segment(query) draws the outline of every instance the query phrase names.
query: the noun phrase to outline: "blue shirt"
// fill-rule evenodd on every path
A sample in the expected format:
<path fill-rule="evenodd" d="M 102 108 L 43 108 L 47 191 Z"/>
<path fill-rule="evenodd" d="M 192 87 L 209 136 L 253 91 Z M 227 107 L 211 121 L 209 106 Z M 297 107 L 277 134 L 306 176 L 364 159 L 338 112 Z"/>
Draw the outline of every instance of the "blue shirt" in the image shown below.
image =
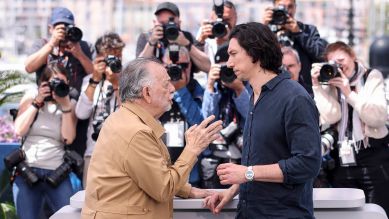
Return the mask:
<path fill-rule="evenodd" d="M 240 184 L 240 203 L 238 209 L 238 218 L 313 218 L 313 202 L 312 198 L 313 188 L 313 180 L 319 172 L 321 161 L 319 122 L 319 116 L 314 102 L 304 88 L 295 81 L 290 80 L 288 72 L 282 72 L 263 86 L 257 102 L 253 105 L 253 94 L 251 97 L 244 132 L 244 143 L 242 157 L 242 165 L 247 166 L 262 165 L 278 163 L 282 171 L 284 178 L 284 183 L 257 182 L 257 181 Z"/>

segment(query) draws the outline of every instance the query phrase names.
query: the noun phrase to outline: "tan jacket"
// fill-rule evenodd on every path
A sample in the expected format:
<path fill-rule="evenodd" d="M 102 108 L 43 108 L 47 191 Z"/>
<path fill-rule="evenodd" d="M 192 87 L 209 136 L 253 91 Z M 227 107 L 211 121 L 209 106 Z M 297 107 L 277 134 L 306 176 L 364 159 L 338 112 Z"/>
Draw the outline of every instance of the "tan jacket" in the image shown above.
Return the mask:
<path fill-rule="evenodd" d="M 96 219 L 137 218 L 147 219 L 162 218 L 172 218 L 173 210 L 173 199 L 175 195 L 187 198 L 191 188 L 187 181 L 191 170 L 197 159 L 196 155 L 185 149 L 174 165 L 171 165 L 170 157 L 167 149 L 161 138 L 165 130 L 157 120 L 139 106 L 133 103 L 124 103 L 120 109 L 109 116 L 105 122 L 98 138 L 91 160 L 88 172 L 85 204 L 82 210 L 82 219 L 92 218 Z"/>

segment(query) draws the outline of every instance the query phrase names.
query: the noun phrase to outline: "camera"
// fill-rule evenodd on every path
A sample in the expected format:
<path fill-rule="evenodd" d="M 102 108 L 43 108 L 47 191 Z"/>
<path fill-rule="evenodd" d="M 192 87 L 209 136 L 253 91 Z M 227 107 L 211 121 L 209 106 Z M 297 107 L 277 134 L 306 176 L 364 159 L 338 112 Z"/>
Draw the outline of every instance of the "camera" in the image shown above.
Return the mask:
<path fill-rule="evenodd" d="M 293 46 L 294 42 L 290 37 L 285 31 L 279 31 L 277 34 L 277 39 L 280 45 L 284 46 L 291 47 Z"/>
<path fill-rule="evenodd" d="M 328 128 L 330 129 L 327 129 L 321 133 L 321 146 L 322 156 L 328 155 L 330 151 L 333 146 L 337 143 L 338 135 L 337 131 L 334 129 L 332 128 Z"/>
<path fill-rule="evenodd" d="M 65 35 L 65 41 L 70 41 L 75 43 L 80 41 L 82 38 L 83 34 L 81 30 L 73 25 L 67 25 L 65 29 L 66 34 Z"/>
<path fill-rule="evenodd" d="M 83 158 L 76 152 L 71 150 L 65 150 L 64 159 L 64 163 L 63 163 L 56 169 L 46 178 L 46 182 L 51 185 L 51 186 L 56 187 L 67 177 L 72 170 L 78 175 L 82 175 L 83 170 L 84 162 Z"/>
<path fill-rule="evenodd" d="M 222 1 L 218 3 L 217 4 L 215 0 L 213 8 L 217 17 L 217 18 L 215 22 L 210 22 L 210 23 L 212 26 L 212 35 L 208 37 L 211 38 L 215 38 L 215 37 L 219 38 L 224 37 L 227 33 L 227 24 L 223 21 L 224 5 L 224 1 Z"/>
<path fill-rule="evenodd" d="M 168 64 L 166 68 L 169 75 L 172 81 L 177 81 L 181 79 L 182 77 L 182 71 L 188 67 L 187 64 L 181 63 L 182 64 L 177 64 L 177 63 L 179 59 L 179 54 L 180 46 L 177 44 L 176 44 L 173 43 L 168 45 L 169 57 L 172 62 L 172 64 Z"/>
<path fill-rule="evenodd" d="M 226 83 L 232 83 L 237 77 L 234 72 L 232 68 L 229 68 L 226 64 L 222 64 L 220 70 L 220 77 L 221 81 L 222 81 Z"/>
<path fill-rule="evenodd" d="M 107 112 L 102 112 L 97 116 L 96 116 L 92 123 L 93 128 L 93 132 L 91 136 L 91 138 L 95 141 L 97 140 L 102 127 L 103 123 L 105 120 L 109 115 Z"/>
<path fill-rule="evenodd" d="M 336 63 L 332 61 L 323 64 L 320 70 L 320 74 L 318 80 L 323 84 L 328 84 L 328 81 L 336 77 L 340 77 L 341 76 L 338 70 L 341 66 Z"/>
<path fill-rule="evenodd" d="M 22 149 L 18 149 L 13 151 L 4 158 L 4 163 L 8 170 L 12 172 L 14 170 L 22 176 L 26 183 L 30 186 L 31 186 L 38 182 L 39 178 L 38 177 L 29 166 L 25 163 L 25 159 L 26 157 L 25 153 Z"/>
<path fill-rule="evenodd" d="M 273 11 L 272 20 L 270 22 L 271 24 L 278 25 L 284 25 L 287 21 L 288 17 L 288 13 L 284 5 L 280 5 L 274 8 L 273 7 Z"/>
<path fill-rule="evenodd" d="M 70 89 L 68 84 L 66 84 L 64 80 L 58 78 L 54 78 L 49 81 L 49 86 L 51 91 L 50 92 L 54 91 L 55 94 L 60 97 L 64 97 L 68 95 Z M 45 101 L 50 101 L 53 99 L 52 96 L 49 96 L 45 98 Z"/>
<path fill-rule="evenodd" d="M 106 63 L 114 73 L 120 73 L 122 68 L 122 64 L 120 59 L 117 57 L 113 55 L 109 55 L 105 58 L 104 62 L 105 61 Z"/>
<path fill-rule="evenodd" d="M 163 29 L 164 37 L 168 40 L 172 40 L 172 41 L 177 39 L 179 34 L 179 29 L 177 25 L 174 21 L 174 17 L 169 17 L 169 19 L 168 23 L 163 25 Z"/>

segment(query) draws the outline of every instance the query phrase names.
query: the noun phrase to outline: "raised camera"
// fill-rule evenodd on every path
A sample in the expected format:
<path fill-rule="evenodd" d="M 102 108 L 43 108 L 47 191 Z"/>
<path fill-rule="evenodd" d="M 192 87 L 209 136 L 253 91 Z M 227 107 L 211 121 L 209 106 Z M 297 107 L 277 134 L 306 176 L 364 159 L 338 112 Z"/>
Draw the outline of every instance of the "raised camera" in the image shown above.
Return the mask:
<path fill-rule="evenodd" d="M 46 178 L 46 182 L 48 182 L 51 186 L 56 187 L 64 180 L 68 177 L 69 173 L 73 170 L 77 175 L 82 175 L 83 170 L 84 162 L 83 158 L 76 152 L 71 150 L 65 150 L 64 159 L 64 163 L 63 163 L 56 169 Z"/>
<path fill-rule="evenodd" d="M 338 68 L 341 66 L 331 60 L 330 62 L 326 63 L 323 64 L 320 70 L 320 74 L 318 80 L 323 84 L 328 84 L 328 81 L 336 77 L 340 77 L 341 76 L 339 70 L 338 72 Z"/>
<path fill-rule="evenodd" d="M 271 24 L 278 25 L 284 25 L 287 21 L 288 17 L 288 13 L 284 5 L 279 5 L 274 8 L 273 7 L 273 11 L 272 20 L 270 22 Z"/>
<path fill-rule="evenodd" d="M 106 64 L 110 67 L 111 71 L 115 73 L 120 73 L 122 68 L 122 64 L 120 59 L 117 57 L 113 55 L 108 55 L 105 59 Z"/>
<path fill-rule="evenodd" d="M 70 89 L 68 84 L 66 84 L 64 80 L 58 78 L 54 78 L 49 81 L 49 86 L 52 93 L 53 90 L 55 94 L 60 97 L 64 97 L 68 95 Z M 45 101 L 50 101 L 53 99 L 52 96 L 49 96 L 45 98 Z"/>
<path fill-rule="evenodd" d="M 66 31 L 65 38 L 66 41 L 77 42 L 81 41 L 83 34 L 81 30 L 73 25 L 67 25 L 65 31 Z"/>
<path fill-rule="evenodd" d="M 234 72 L 232 68 L 229 68 L 226 64 L 222 64 L 220 70 L 220 77 L 221 81 L 222 81 L 226 83 L 232 83 L 237 77 Z"/>
<path fill-rule="evenodd" d="M 164 37 L 169 40 L 173 40 L 172 41 L 177 39 L 179 35 L 179 29 L 177 25 L 174 21 L 174 17 L 169 17 L 169 20 L 167 24 L 163 25 L 163 29 Z"/>
<path fill-rule="evenodd" d="M 13 151 L 4 158 L 4 163 L 8 170 L 12 172 L 16 168 L 16 172 L 20 174 L 28 185 L 31 186 L 37 183 L 39 179 L 38 177 L 32 170 L 25 162 L 26 155 L 22 149 L 18 149 Z"/>

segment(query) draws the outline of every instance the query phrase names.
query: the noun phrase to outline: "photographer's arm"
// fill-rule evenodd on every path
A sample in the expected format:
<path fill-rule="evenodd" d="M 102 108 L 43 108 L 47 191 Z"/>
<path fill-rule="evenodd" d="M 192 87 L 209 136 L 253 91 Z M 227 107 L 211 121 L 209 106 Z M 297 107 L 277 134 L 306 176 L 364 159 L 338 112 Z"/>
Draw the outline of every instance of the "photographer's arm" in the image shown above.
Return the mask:
<path fill-rule="evenodd" d="M 154 51 L 158 46 L 158 41 L 163 38 L 163 30 L 162 25 L 158 24 L 156 25 L 155 25 L 149 37 L 148 38 L 146 34 L 141 34 L 138 39 L 137 45 L 137 49 L 136 54 L 137 52 L 137 57 L 153 57 L 154 55 Z M 139 48 L 143 48 L 143 49 L 138 55 L 138 51 L 141 49 Z"/>
<path fill-rule="evenodd" d="M 39 50 L 27 57 L 26 61 L 25 62 L 25 69 L 27 73 L 33 73 L 37 71 L 40 68 L 47 63 L 48 56 L 52 51 L 54 47 L 55 47 L 53 43 L 49 42 L 48 42 L 42 46 Z"/>
<path fill-rule="evenodd" d="M 202 51 L 195 46 L 191 44 L 191 48 L 189 52 L 191 59 L 196 66 L 197 66 L 199 70 L 205 72 L 209 72 L 211 65 L 211 63 L 207 55 Z M 185 44 L 188 45 L 190 44 Z"/>
<path fill-rule="evenodd" d="M 38 112 L 38 109 L 33 106 L 32 103 L 34 99 L 29 95 L 25 94 L 21 100 L 19 106 L 18 114 L 15 120 L 14 129 L 15 127 L 15 132 L 17 135 L 22 137 L 26 135 L 35 117 Z"/>
<path fill-rule="evenodd" d="M 68 42 L 69 48 L 65 49 L 68 51 L 80 62 L 84 69 L 87 74 L 91 74 L 93 71 L 93 64 L 91 60 L 82 50 L 79 42 L 75 43 Z"/>
<path fill-rule="evenodd" d="M 62 101 L 58 101 L 56 102 L 60 102 L 62 113 L 62 121 L 61 128 L 62 140 L 63 138 L 66 144 L 71 144 L 75 138 L 76 134 L 76 129 L 77 119 L 75 113 L 75 108 L 76 102 L 77 101 L 68 99 L 70 97 L 65 97 L 60 99 L 65 99 Z"/>

